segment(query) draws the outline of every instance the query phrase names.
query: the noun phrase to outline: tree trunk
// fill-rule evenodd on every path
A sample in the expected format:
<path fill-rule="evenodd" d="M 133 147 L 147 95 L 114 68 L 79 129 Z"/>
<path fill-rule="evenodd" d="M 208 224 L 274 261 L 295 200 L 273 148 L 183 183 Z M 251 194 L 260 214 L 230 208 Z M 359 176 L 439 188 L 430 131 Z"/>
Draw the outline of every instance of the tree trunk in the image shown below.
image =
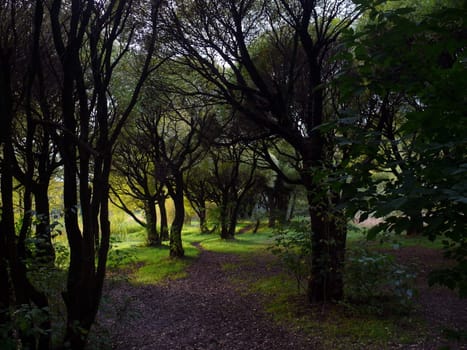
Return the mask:
<path fill-rule="evenodd" d="M 229 240 L 234 239 L 235 230 L 236 222 L 232 222 L 233 218 L 232 217 L 232 211 L 229 207 L 229 203 L 220 207 L 220 214 L 221 230 L 220 237 L 223 239 L 227 239 Z M 232 230 L 232 226 L 233 228 L 233 233 Z"/>
<path fill-rule="evenodd" d="M 333 208 L 333 198 L 328 198 L 329 194 L 326 188 L 320 188 L 310 182 L 306 182 L 306 187 L 308 194 L 308 200 L 311 225 L 312 262 L 311 271 L 311 276 L 308 282 L 307 297 L 310 303 L 331 302 L 342 300 L 344 287 L 343 278 L 344 261 L 345 257 L 346 235 L 347 234 L 344 215 Z"/>
<path fill-rule="evenodd" d="M 169 239 L 169 233 L 168 222 L 166 206 L 166 200 L 165 195 L 163 195 L 158 200 L 161 219 L 160 220 L 160 229 L 161 241 L 168 241 Z"/>
<path fill-rule="evenodd" d="M 145 211 L 146 222 L 147 242 L 148 246 L 161 246 L 161 238 L 157 230 L 157 215 L 155 207 L 155 200 L 146 200 L 144 209 Z"/>
<path fill-rule="evenodd" d="M 229 226 L 228 230 L 230 238 L 230 239 L 234 239 L 235 237 L 235 232 L 237 224 L 237 216 L 232 215 L 232 216 L 229 221 Z"/>
<path fill-rule="evenodd" d="M 52 241 L 51 233 L 50 212 L 48 194 L 48 183 L 36 185 L 34 193 L 37 221 L 36 226 L 36 235 L 37 241 L 36 245 L 38 258 L 45 263 L 49 264 L 53 264 L 55 260 L 55 253 Z"/>
<path fill-rule="evenodd" d="M 206 208 L 204 207 L 202 208 L 200 208 L 198 212 L 199 222 L 200 229 L 201 233 L 208 233 L 209 231 L 207 224 L 207 217 Z"/>
<path fill-rule="evenodd" d="M 181 235 L 183 227 L 185 216 L 184 200 L 183 189 L 183 179 L 181 174 L 176 174 L 174 187 L 170 186 L 169 191 L 174 202 L 175 211 L 175 215 L 171 226 L 169 246 L 170 246 L 170 256 L 178 258 L 184 256 L 184 251 L 182 243 L 182 239 Z"/>
<path fill-rule="evenodd" d="M 221 238 L 224 239 L 233 239 L 234 237 L 230 231 L 230 223 L 229 225 L 230 219 L 230 215 L 229 211 L 228 204 L 221 204 L 219 207 L 219 219 L 221 226 Z"/>
<path fill-rule="evenodd" d="M 288 204 L 287 210 L 286 221 L 289 222 L 290 222 L 294 215 L 295 208 L 296 202 L 296 196 L 297 196 L 295 191 L 294 190 L 291 194 Z"/>
<path fill-rule="evenodd" d="M 409 216 L 410 222 L 409 226 L 407 229 L 407 236 L 415 236 L 421 234 L 423 229 L 423 216 L 421 212 L 421 211 L 414 213 L 410 213 L 410 218 Z"/>
<path fill-rule="evenodd" d="M 0 321 L 9 321 L 8 310 L 4 313 L 13 301 L 14 306 L 33 303 L 45 311 L 48 306 L 48 301 L 45 295 L 37 291 L 33 285 L 29 282 L 25 262 L 25 232 L 21 232 L 21 237 L 16 238 L 15 229 L 15 222 L 13 202 L 13 168 L 15 161 L 15 151 L 12 144 L 13 98 L 12 98 L 9 56 L 1 52 L 0 57 L 0 102 L 0 114 L 2 118 L 2 128 L 0 128 L 0 148 L 2 152 L 2 158 L 0 182 L 1 209 L 0 214 L 0 281 L 1 285 L 0 290 Z M 35 340 L 31 335 L 19 333 L 24 348 L 35 347 Z M 40 337 L 39 344 L 43 349 L 48 348 L 50 337 L 48 332 Z M 50 328 L 50 322 L 48 316 L 40 326 L 45 330 Z"/>
<path fill-rule="evenodd" d="M 273 228 L 275 227 L 276 219 L 276 214 L 275 207 L 270 204 L 273 202 L 270 202 L 269 212 L 268 219 L 268 226 L 269 228 Z"/>

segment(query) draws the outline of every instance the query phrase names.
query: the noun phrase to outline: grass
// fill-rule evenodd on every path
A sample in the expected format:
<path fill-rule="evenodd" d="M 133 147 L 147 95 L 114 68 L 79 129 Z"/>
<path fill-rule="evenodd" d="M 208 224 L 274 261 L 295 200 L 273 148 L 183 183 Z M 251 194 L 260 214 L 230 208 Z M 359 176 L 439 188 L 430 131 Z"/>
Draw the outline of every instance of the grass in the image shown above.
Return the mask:
<path fill-rule="evenodd" d="M 160 247 L 149 247 L 145 245 L 144 231 L 129 233 L 124 241 L 113 243 L 112 248 L 109 254 L 109 261 L 108 266 L 115 269 L 119 269 L 129 268 L 132 272 L 130 278 L 131 282 L 137 284 L 155 284 L 167 280 L 181 278 L 186 276 L 186 269 L 198 255 L 199 251 L 194 246 L 187 244 L 184 245 L 185 253 L 185 257 L 181 259 L 173 259 L 169 257 L 169 248 L 166 244 Z"/>
<path fill-rule="evenodd" d="M 250 292 L 262 294 L 265 305 L 266 311 L 270 313 L 276 322 L 308 333 L 315 339 L 319 339 L 320 344 L 325 348 L 340 349 L 353 349 L 371 348 L 384 349 L 390 342 L 401 344 L 411 343 L 421 336 L 420 331 L 423 327 L 419 320 L 412 319 L 408 317 L 387 317 L 383 318 L 375 315 L 358 312 L 352 312 L 345 304 L 337 305 L 329 305 L 314 307 L 303 307 L 306 305 L 305 296 L 297 291 L 294 280 L 290 275 L 284 274 L 261 279 L 251 285 Z"/>
<path fill-rule="evenodd" d="M 248 254 L 254 251 L 267 249 L 273 242 L 273 235 L 270 229 L 264 226 L 259 229 L 257 233 L 248 232 L 237 234 L 233 240 L 229 240 L 221 239 L 218 234 L 200 234 L 199 229 L 195 226 L 189 226 L 184 232 L 183 240 L 188 243 L 197 242 L 205 249 L 216 252 L 234 254 Z M 240 223 L 237 228 L 237 232 L 241 229 L 249 226 L 249 223 Z"/>
<path fill-rule="evenodd" d="M 367 230 L 354 224 L 350 223 L 348 226 L 347 240 L 347 244 L 350 248 L 355 245 L 367 244 L 367 245 L 375 248 L 384 249 L 398 248 L 416 246 L 432 249 L 441 249 L 443 246 L 442 241 L 442 237 L 438 237 L 435 241 L 430 241 L 427 237 L 419 235 L 415 236 L 408 236 L 404 234 L 381 234 L 371 241 L 366 239 Z"/>

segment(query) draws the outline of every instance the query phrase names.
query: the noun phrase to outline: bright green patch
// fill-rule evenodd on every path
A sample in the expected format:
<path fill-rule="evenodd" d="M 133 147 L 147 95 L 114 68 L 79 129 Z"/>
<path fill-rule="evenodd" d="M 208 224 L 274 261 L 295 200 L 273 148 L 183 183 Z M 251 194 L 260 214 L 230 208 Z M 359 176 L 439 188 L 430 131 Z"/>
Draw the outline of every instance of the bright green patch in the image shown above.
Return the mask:
<path fill-rule="evenodd" d="M 216 235 L 214 235 L 201 241 L 202 247 L 208 250 L 223 253 L 246 254 L 256 250 L 262 250 L 267 248 L 273 243 L 271 233 L 243 233 L 236 236 L 234 240 L 225 240 L 221 239 Z"/>
<path fill-rule="evenodd" d="M 148 247 L 144 245 L 144 238 L 142 233 L 133 233 L 128 235 L 124 242 L 113 243 L 109 258 L 108 266 L 112 268 L 134 268 L 129 279 L 134 283 L 143 284 L 154 284 L 169 279 L 174 279 L 186 277 L 186 269 L 199 254 L 199 250 L 190 244 L 184 244 L 185 257 L 181 259 L 173 259 L 169 257 L 169 249 L 166 245 L 159 247 Z"/>

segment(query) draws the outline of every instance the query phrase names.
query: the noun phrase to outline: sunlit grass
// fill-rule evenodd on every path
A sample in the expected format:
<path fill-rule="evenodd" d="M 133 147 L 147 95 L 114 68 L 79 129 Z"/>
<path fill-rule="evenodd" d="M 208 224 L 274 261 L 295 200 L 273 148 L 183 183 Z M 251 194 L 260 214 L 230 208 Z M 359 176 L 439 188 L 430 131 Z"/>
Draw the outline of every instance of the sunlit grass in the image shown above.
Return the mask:
<path fill-rule="evenodd" d="M 237 233 L 234 239 L 230 240 L 221 239 L 218 234 L 200 234 L 198 228 L 192 226 L 187 228 L 184 232 L 183 240 L 189 243 L 198 242 L 203 249 L 221 253 L 240 254 L 247 254 L 257 250 L 265 250 L 273 244 L 273 235 L 272 230 L 266 227 L 262 227 L 258 232 L 254 233 L 250 231 L 243 233 Z M 249 227 L 248 223 L 242 223 L 243 227 Z"/>
<path fill-rule="evenodd" d="M 132 283 L 139 284 L 154 284 L 159 283 L 165 280 L 181 278 L 186 276 L 186 269 L 199 254 L 199 250 L 190 244 L 184 244 L 185 257 L 178 259 L 169 258 L 169 248 L 166 244 L 159 247 L 148 247 L 145 243 L 144 231 L 140 231 L 128 234 L 126 240 L 122 242 L 113 243 L 109 256 L 108 266 L 111 268 L 130 269 L 130 274 L 129 279 Z"/>

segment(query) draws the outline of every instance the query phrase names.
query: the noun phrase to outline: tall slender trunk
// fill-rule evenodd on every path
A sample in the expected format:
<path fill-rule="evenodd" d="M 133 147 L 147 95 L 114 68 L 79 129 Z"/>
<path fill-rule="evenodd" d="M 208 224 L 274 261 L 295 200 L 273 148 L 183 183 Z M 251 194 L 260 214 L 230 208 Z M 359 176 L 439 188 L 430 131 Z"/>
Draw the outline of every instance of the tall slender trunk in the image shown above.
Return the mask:
<path fill-rule="evenodd" d="M 48 306 L 48 300 L 44 293 L 39 292 L 30 282 L 27 275 L 27 268 L 25 264 L 25 241 L 28 222 L 23 227 L 20 237 L 16 238 L 13 199 L 13 166 L 16 160 L 12 140 L 13 102 L 11 88 L 9 57 L 0 52 L 0 92 L 0 114 L 2 118 L 2 127 L 0 131 L 0 144 L 2 152 L 2 173 L 0 177 L 0 192 L 2 206 L 0 216 L 0 281 L 2 285 L 0 289 L 0 321 L 9 321 L 8 311 L 4 312 L 8 307 L 34 304 L 45 311 Z M 35 340 L 32 336 L 19 332 L 24 348 L 35 346 Z M 43 349 L 48 348 L 50 339 L 49 333 L 44 333 L 39 340 L 39 344 Z M 48 316 L 40 326 L 44 329 L 50 329 L 50 322 Z M 29 192 L 30 188 L 25 189 Z"/>

